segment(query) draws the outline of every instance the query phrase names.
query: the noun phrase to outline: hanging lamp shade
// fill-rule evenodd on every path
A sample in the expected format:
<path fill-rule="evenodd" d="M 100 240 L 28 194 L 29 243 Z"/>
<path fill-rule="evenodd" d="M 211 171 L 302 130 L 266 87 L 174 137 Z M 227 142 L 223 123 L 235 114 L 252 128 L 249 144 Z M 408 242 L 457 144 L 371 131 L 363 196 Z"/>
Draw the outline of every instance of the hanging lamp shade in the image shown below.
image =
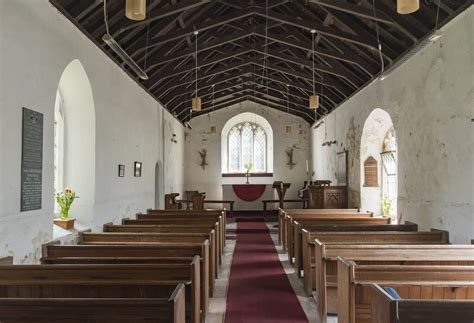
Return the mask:
<path fill-rule="evenodd" d="M 309 98 L 309 108 L 315 110 L 319 108 L 319 96 L 317 95 L 311 95 Z"/>
<path fill-rule="evenodd" d="M 410 14 L 415 12 L 419 9 L 420 5 L 419 4 L 419 0 L 397 0 L 397 13 L 402 14 Z"/>
<path fill-rule="evenodd" d="M 146 16 L 146 0 L 126 0 L 126 6 L 125 11 L 126 17 L 132 20 L 139 21 L 144 20 Z"/>
<path fill-rule="evenodd" d="M 201 98 L 199 97 L 194 97 L 192 100 L 192 110 L 195 112 L 201 111 Z"/>

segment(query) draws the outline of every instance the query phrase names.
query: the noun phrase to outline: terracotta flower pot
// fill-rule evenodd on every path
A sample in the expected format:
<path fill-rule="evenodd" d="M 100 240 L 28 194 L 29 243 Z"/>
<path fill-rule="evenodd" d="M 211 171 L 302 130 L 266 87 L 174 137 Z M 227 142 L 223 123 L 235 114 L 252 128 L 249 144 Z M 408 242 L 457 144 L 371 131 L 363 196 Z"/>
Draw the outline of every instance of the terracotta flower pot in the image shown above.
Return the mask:
<path fill-rule="evenodd" d="M 69 218 L 65 220 L 63 220 L 59 218 L 53 220 L 54 224 L 57 225 L 62 228 L 68 230 L 70 230 L 74 228 L 75 219 L 73 218 Z"/>

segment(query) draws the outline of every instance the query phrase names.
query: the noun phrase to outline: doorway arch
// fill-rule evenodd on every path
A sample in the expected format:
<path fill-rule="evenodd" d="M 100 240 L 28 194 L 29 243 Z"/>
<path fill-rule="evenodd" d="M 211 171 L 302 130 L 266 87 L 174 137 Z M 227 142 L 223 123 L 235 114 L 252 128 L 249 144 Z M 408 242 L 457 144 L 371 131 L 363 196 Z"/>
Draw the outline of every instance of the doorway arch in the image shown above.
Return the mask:
<path fill-rule="evenodd" d="M 59 191 L 67 187 L 73 188 L 80 198 L 75 201 L 71 208 L 71 215 L 82 225 L 91 226 L 93 218 L 93 208 L 95 200 L 95 163 L 96 133 L 95 110 L 92 88 L 89 79 L 83 66 L 79 60 L 75 59 L 67 65 L 61 76 L 56 94 L 57 98 L 55 111 L 55 190 Z"/>
<path fill-rule="evenodd" d="M 397 186 L 398 184 L 396 135 L 392 119 L 388 113 L 382 109 L 376 108 L 370 114 L 365 122 L 361 138 L 360 158 L 361 166 L 361 209 L 370 211 L 377 215 L 389 215 L 396 220 L 397 208 Z"/>

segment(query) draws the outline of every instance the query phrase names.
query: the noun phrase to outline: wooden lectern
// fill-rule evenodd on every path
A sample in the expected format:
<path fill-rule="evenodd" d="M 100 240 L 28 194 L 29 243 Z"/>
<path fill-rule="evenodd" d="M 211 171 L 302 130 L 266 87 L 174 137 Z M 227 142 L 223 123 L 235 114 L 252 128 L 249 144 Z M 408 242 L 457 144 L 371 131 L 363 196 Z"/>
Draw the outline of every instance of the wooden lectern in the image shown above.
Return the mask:
<path fill-rule="evenodd" d="M 287 189 L 291 186 L 291 183 L 284 183 L 281 181 L 275 181 L 272 186 L 277 192 L 279 201 L 279 207 L 282 208 L 284 207 L 284 200 L 286 193 Z"/>

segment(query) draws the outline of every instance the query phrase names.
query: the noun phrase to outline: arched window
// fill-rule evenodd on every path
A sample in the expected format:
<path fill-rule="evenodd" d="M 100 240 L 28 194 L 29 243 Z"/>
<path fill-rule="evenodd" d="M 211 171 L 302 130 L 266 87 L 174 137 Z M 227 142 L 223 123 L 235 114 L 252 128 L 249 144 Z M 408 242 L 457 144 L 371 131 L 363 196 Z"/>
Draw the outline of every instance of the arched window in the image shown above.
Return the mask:
<path fill-rule="evenodd" d="M 221 169 L 224 177 L 228 174 L 244 174 L 246 171 L 245 164 L 252 163 L 251 173 L 273 174 L 273 131 L 269 122 L 263 117 L 254 113 L 248 112 L 242 112 L 230 118 L 224 125 L 221 132 Z"/>
<path fill-rule="evenodd" d="M 54 121 L 54 191 L 59 192 L 63 190 L 64 186 L 64 134 L 64 105 L 62 97 L 60 92 L 58 89 L 56 96 L 55 108 Z M 55 199 L 55 204 L 54 211 L 56 214 L 60 212 L 59 206 Z"/>
<path fill-rule="evenodd" d="M 229 132 L 228 137 L 228 170 L 235 173 L 246 172 L 246 165 L 251 164 L 251 171 L 255 173 L 260 172 L 266 172 L 267 158 L 267 136 L 265 131 L 262 127 L 255 123 L 249 122 L 243 122 L 232 127 Z"/>

